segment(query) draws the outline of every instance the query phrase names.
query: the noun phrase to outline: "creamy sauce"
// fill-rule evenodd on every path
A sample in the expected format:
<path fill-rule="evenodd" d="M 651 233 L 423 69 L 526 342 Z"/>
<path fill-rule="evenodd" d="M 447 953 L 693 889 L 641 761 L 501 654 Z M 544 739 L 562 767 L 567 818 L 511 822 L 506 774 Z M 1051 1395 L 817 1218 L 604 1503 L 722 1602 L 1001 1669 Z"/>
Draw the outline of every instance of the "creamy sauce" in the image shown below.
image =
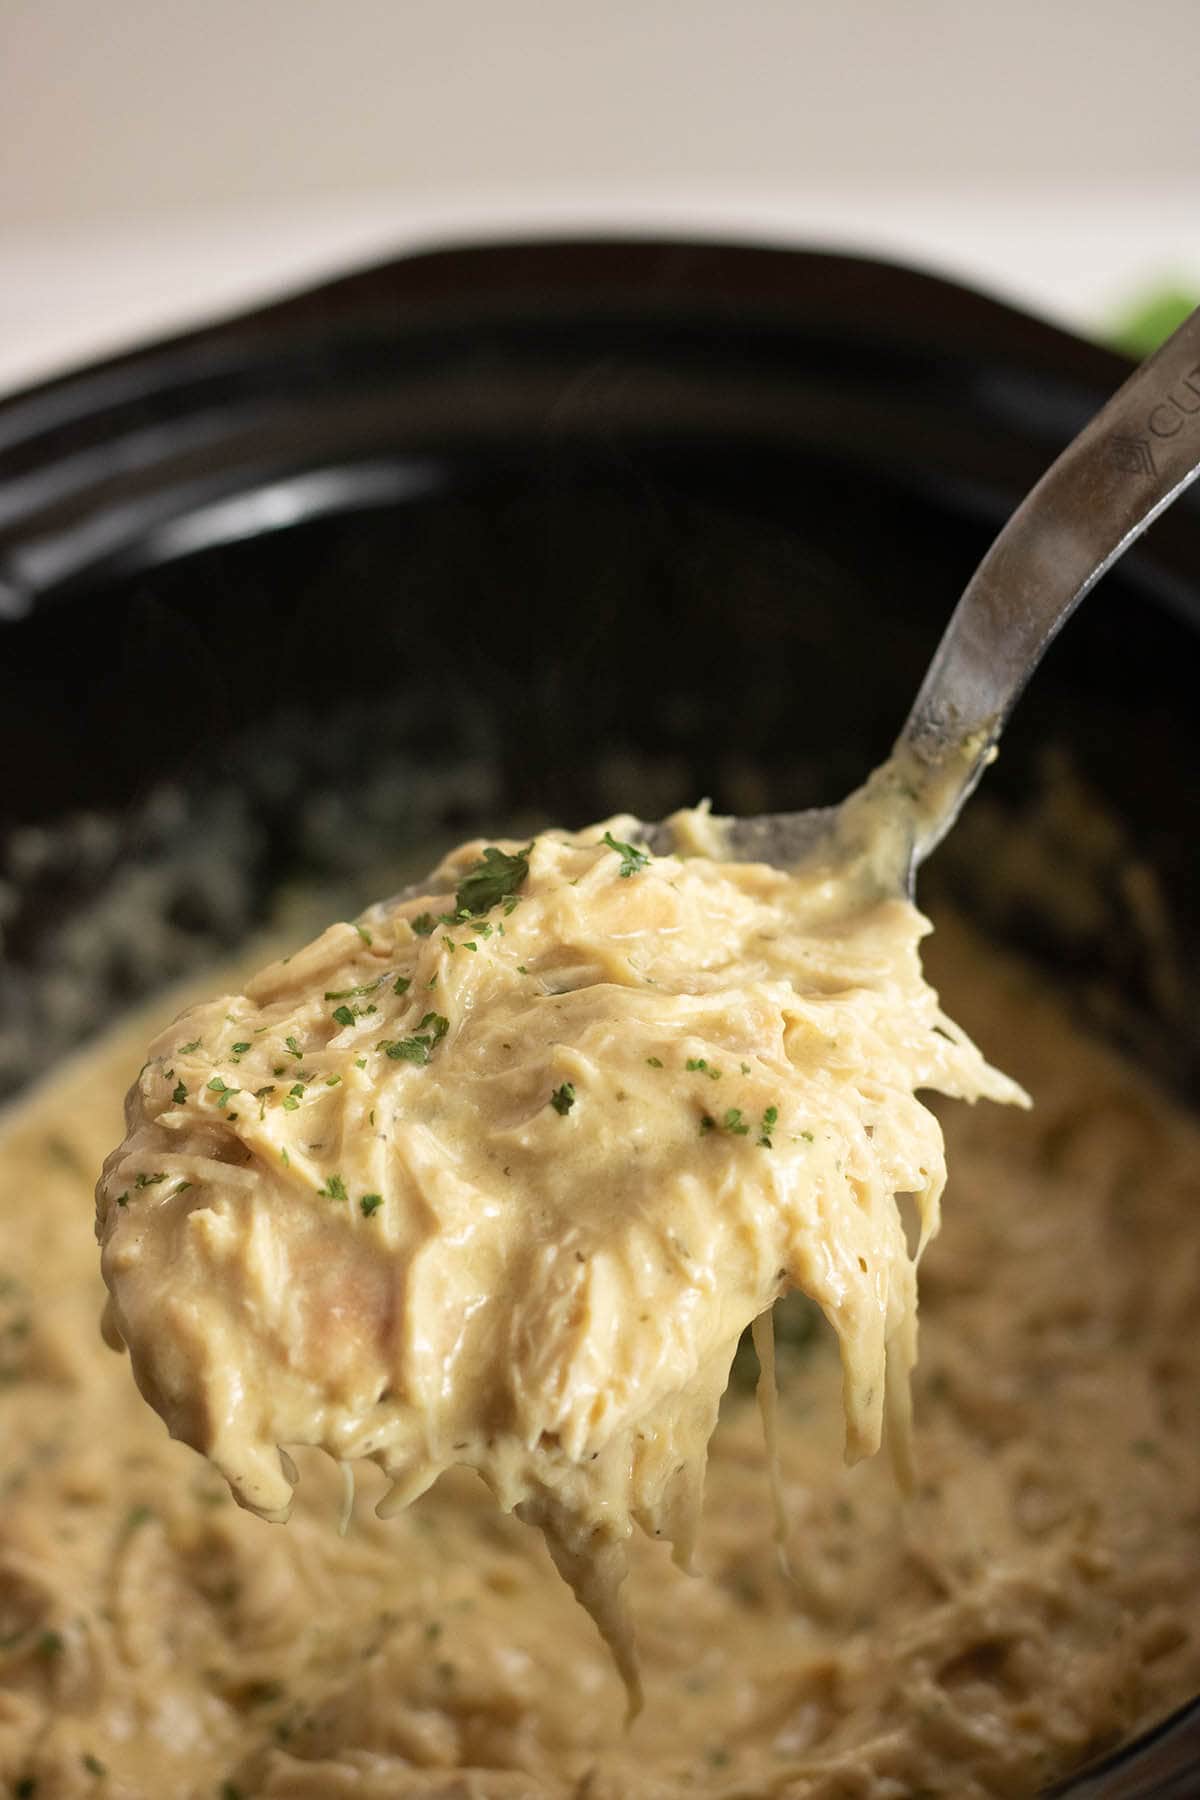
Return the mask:
<path fill-rule="evenodd" d="M 127 1134 L 97 1189 L 110 1338 L 129 1345 L 139 1386 L 173 1432 L 214 1461 L 243 1503 L 270 1518 L 286 1517 L 293 1491 L 279 1446 L 317 1445 L 341 1460 L 374 1458 L 392 1479 L 391 1507 L 408 1504 L 453 1463 L 477 1469 L 502 1505 L 543 1530 L 558 1566 L 609 1641 L 636 1707 L 639 1673 L 619 1594 L 632 1526 L 670 1541 L 682 1566 L 691 1567 L 708 1445 L 740 1333 L 793 1287 L 818 1304 L 840 1339 L 849 1459 L 876 1451 L 886 1422 L 902 1475 L 910 1466 L 908 1376 L 915 1358 L 916 1276 L 896 1196 L 913 1195 L 922 1244 L 935 1229 L 945 1172 L 940 1128 L 914 1090 L 1023 1100 L 944 1016 L 921 973 L 917 946 L 926 924 L 906 899 L 864 897 L 845 876 L 637 851 L 629 820 L 573 834 L 546 832 L 530 845 L 463 846 L 419 897 L 372 909 L 207 1005 L 191 1009 L 155 1040 L 127 1107 Z M 698 812 L 676 822 L 684 843 L 702 843 L 710 822 Z"/>
<path fill-rule="evenodd" d="M 906 1503 L 881 1460 L 845 1468 L 837 1337 L 823 1326 L 802 1344 L 779 1314 L 779 1450 L 791 1579 L 779 1567 L 753 1381 L 727 1394 L 709 1460 L 697 1580 L 680 1573 L 657 1543 L 635 1535 L 628 1554 L 648 1704 L 629 1733 L 609 1655 L 560 1582 L 538 1536 L 501 1512 L 472 1473 L 452 1470 L 401 1516 L 381 1522 L 372 1510 L 388 1484 L 368 1463 L 347 1536 L 337 1535 L 343 1481 L 327 1456 L 296 1450 L 302 1481 L 286 1530 L 231 1505 L 224 1481 L 161 1426 L 95 1332 L 103 1293 L 91 1233 L 92 1172 L 120 1132 L 121 1100 L 149 1033 L 138 1021 L 62 1073 L 0 1126 L 0 1790 L 141 1800 L 676 1800 L 684 1794 L 878 1800 L 1024 1795 L 1200 1688 L 1200 1338 L 1200 1271 L 1193 1256 L 1200 1146 L 1195 1125 L 1058 1014 L 1039 981 L 945 925 L 932 945 L 933 972 L 968 1024 L 1038 1097 L 1035 1114 L 944 1108 L 953 1205 L 922 1266 L 922 1357 L 915 1381 L 920 1474 Z"/>

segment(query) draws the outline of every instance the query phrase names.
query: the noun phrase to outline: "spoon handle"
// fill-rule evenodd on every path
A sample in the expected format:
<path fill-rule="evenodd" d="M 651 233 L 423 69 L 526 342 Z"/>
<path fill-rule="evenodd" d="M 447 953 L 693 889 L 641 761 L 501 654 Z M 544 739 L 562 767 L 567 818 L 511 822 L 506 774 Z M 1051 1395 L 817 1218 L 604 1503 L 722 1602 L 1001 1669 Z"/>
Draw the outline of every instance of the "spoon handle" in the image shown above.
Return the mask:
<path fill-rule="evenodd" d="M 1153 520 L 1200 474 L 1200 307 L 1137 369 L 1042 476 L 997 537 L 958 601 L 892 757 L 919 806 L 913 865 L 929 853 L 947 832 L 989 761 L 996 738 L 1044 651 L 1083 597 Z"/>

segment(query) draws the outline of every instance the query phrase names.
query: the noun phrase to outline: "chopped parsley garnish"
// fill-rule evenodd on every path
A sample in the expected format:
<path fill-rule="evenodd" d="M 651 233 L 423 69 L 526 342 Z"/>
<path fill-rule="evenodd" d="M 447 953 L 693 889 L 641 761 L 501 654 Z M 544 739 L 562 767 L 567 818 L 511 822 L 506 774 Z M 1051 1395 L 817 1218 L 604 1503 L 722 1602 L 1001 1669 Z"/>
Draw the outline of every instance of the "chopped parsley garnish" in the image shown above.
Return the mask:
<path fill-rule="evenodd" d="M 660 1069 L 664 1066 L 662 1060 L 654 1056 L 646 1057 L 647 1064 L 653 1068 Z"/>
<path fill-rule="evenodd" d="M 283 1106 L 286 1110 L 293 1111 L 297 1109 L 305 1092 L 304 1084 L 297 1082 L 289 1091 L 288 1095 L 284 1097 Z"/>
<path fill-rule="evenodd" d="M 375 991 L 386 977 L 381 976 L 372 982 L 351 987 L 344 990 L 326 991 L 323 997 L 327 1000 L 345 1000 L 365 996 Z M 405 991 L 401 988 L 397 988 L 398 992 Z"/>
<path fill-rule="evenodd" d="M 290 1035 L 285 1040 L 285 1046 L 289 1053 L 297 1060 L 303 1060 L 303 1052 L 299 1046 L 294 1035 Z"/>
<path fill-rule="evenodd" d="M 117 1197 L 116 1203 L 119 1207 L 123 1208 L 127 1207 L 129 1198 L 129 1192 L 127 1190 Z"/>
<path fill-rule="evenodd" d="M 445 1016 L 428 1011 L 420 1021 L 417 1034 L 401 1040 L 385 1040 L 379 1045 L 392 1060 L 406 1061 L 421 1066 L 429 1063 L 432 1051 L 449 1030 L 449 1020 Z"/>
<path fill-rule="evenodd" d="M 778 1107 L 773 1105 L 766 1108 L 762 1116 L 760 1135 L 758 1139 L 759 1146 L 769 1149 L 773 1148 L 772 1133 L 778 1121 Z"/>
<path fill-rule="evenodd" d="M 231 1048 L 234 1056 L 239 1056 L 245 1053 L 251 1048 L 251 1044 L 247 1041 L 241 1041 L 233 1044 Z"/>
<path fill-rule="evenodd" d="M 575 1088 L 571 1083 L 565 1082 L 551 1094 L 550 1104 L 560 1116 L 566 1116 L 575 1104 L 576 1098 Z"/>
<path fill-rule="evenodd" d="M 416 916 L 410 922 L 412 930 L 419 936 L 426 937 L 430 936 L 436 927 L 437 921 L 432 913 L 426 912 Z"/>
<path fill-rule="evenodd" d="M 528 971 L 526 966 L 522 964 L 523 965 L 517 965 L 517 972 L 527 976 Z"/>
<path fill-rule="evenodd" d="M 460 919 L 483 915 L 502 901 L 512 898 L 529 874 L 529 859 L 535 844 L 532 839 L 524 849 L 509 855 L 495 846 L 487 846 L 483 851 L 481 859 L 464 874 L 456 891 L 456 909 Z"/>
<path fill-rule="evenodd" d="M 319 1197 L 324 1197 L 343 1202 L 348 1196 L 344 1180 L 339 1174 L 331 1174 L 327 1179 L 325 1187 L 317 1190 Z"/>
<path fill-rule="evenodd" d="M 701 1072 L 707 1075 L 709 1079 L 716 1080 L 721 1078 L 721 1071 L 711 1066 L 705 1058 L 688 1058 L 684 1067 L 690 1072 Z"/>
<path fill-rule="evenodd" d="M 749 1075 L 751 1072 L 751 1067 L 747 1062 L 743 1061 L 740 1064 L 740 1072 L 744 1075 Z"/>
<path fill-rule="evenodd" d="M 174 1103 L 180 1105 L 186 1102 L 188 1095 L 188 1090 L 181 1079 L 174 1089 L 172 1095 L 172 1099 Z"/>
<path fill-rule="evenodd" d="M 623 859 L 619 873 L 621 878 L 629 878 L 647 866 L 650 859 L 649 852 L 631 844 L 615 839 L 610 831 L 605 831 L 602 843 Z"/>
<path fill-rule="evenodd" d="M 106 1776 L 108 1772 L 106 1765 L 93 1754 L 89 1752 L 83 1754 L 81 1759 L 84 1769 L 98 1778 Z"/>
<path fill-rule="evenodd" d="M 135 1188 L 140 1189 L 159 1184 L 166 1179 L 166 1171 L 149 1175 L 142 1173 L 135 1178 Z"/>
<path fill-rule="evenodd" d="M 814 1135 L 811 1131 L 800 1131 L 799 1136 L 809 1143 L 811 1144 L 815 1142 Z"/>
<path fill-rule="evenodd" d="M 343 1004 L 338 1006 L 334 1011 L 332 1015 L 334 1021 L 345 1028 L 353 1025 L 355 1016 L 350 1007 Z"/>
<path fill-rule="evenodd" d="M 400 995 L 406 994 L 411 985 L 411 978 L 403 976 L 398 976 L 395 981 L 393 991 L 395 994 Z"/>
<path fill-rule="evenodd" d="M 359 923 L 355 922 L 354 928 L 364 943 L 370 948 L 373 944 L 373 938 L 371 932 Z"/>
<path fill-rule="evenodd" d="M 238 1087 L 227 1085 L 221 1076 L 214 1076 L 207 1084 L 208 1091 L 218 1094 L 217 1104 L 219 1108 L 225 1108 L 230 1098 L 243 1090 Z"/>
<path fill-rule="evenodd" d="M 708 1114 L 706 1113 L 701 1116 L 700 1123 L 700 1134 L 704 1135 L 716 1129 L 716 1121 Z"/>
<path fill-rule="evenodd" d="M 177 1186 L 172 1191 L 172 1197 L 178 1196 L 192 1187 L 192 1183 L 186 1179 L 179 1182 Z"/>
<path fill-rule="evenodd" d="M 361 1195 L 360 1207 L 364 1217 L 370 1217 L 382 1203 L 382 1195 L 375 1193 Z"/>
<path fill-rule="evenodd" d="M 746 1135 L 749 1131 L 749 1127 L 744 1121 L 741 1109 L 735 1108 L 729 1108 L 725 1113 L 722 1123 L 722 1129 L 732 1135 Z"/>
<path fill-rule="evenodd" d="M 366 1067 L 366 1057 L 355 1059 L 355 1066 L 361 1069 Z"/>
<path fill-rule="evenodd" d="M 178 1047 L 177 1054 L 189 1054 L 200 1048 L 201 1043 L 201 1039 L 195 1039 L 188 1043 Z"/>
<path fill-rule="evenodd" d="M 340 1084 L 342 1079 L 340 1074 L 335 1073 L 326 1078 L 325 1086 L 329 1087 L 333 1087 Z"/>

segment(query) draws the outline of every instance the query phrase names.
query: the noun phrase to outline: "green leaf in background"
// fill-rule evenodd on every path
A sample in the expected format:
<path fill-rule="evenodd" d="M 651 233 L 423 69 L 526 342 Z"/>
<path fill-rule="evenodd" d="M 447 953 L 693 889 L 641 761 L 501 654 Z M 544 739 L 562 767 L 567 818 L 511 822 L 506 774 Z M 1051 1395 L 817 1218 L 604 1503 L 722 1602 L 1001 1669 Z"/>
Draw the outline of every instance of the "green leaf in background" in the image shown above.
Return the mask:
<path fill-rule="evenodd" d="M 1112 345 L 1139 360 L 1144 359 L 1168 337 L 1200 303 L 1200 292 L 1177 284 L 1163 283 L 1147 291 L 1117 315 L 1107 335 Z"/>

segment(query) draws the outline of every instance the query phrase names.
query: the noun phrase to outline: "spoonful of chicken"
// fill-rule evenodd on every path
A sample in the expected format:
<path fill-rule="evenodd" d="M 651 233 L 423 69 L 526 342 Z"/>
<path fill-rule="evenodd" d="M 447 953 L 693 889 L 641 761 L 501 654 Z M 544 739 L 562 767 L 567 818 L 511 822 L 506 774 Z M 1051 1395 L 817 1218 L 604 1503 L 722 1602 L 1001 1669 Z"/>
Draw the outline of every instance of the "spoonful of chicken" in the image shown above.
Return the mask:
<path fill-rule="evenodd" d="M 847 1456 L 871 1454 L 886 1433 L 902 1479 L 908 1473 L 908 1376 L 915 1359 L 916 1275 L 899 1199 L 910 1196 L 921 1248 L 935 1230 L 945 1172 L 940 1128 L 916 1091 L 1025 1103 L 946 1016 L 922 974 L 917 945 L 928 927 L 909 899 L 915 867 L 950 827 L 1040 653 L 1087 589 L 1200 468 L 1200 314 L 1133 377 L 1046 476 L 999 538 L 963 596 L 891 760 L 842 809 L 719 821 L 700 808 L 649 827 L 624 816 L 586 830 L 460 847 L 430 876 L 165 1027 L 127 1097 L 125 1138 L 107 1160 L 96 1193 L 110 1343 L 128 1346 L 137 1383 L 173 1433 L 213 1459 L 245 1506 L 284 1519 L 295 1474 L 287 1446 L 318 1445 L 345 1464 L 372 1458 L 393 1483 L 386 1505 L 404 1506 L 456 1462 L 476 1469 L 502 1504 L 541 1528 L 561 1570 L 597 1620 L 635 1697 L 637 1669 L 618 1594 L 625 1542 L 635 1524 L 692 1555 L 708 1441 L 739 1335 L 751 1323 L 768 1372 L 772 1303 L 795 1287 L 825 1312 L 842 1354 Z"/>

